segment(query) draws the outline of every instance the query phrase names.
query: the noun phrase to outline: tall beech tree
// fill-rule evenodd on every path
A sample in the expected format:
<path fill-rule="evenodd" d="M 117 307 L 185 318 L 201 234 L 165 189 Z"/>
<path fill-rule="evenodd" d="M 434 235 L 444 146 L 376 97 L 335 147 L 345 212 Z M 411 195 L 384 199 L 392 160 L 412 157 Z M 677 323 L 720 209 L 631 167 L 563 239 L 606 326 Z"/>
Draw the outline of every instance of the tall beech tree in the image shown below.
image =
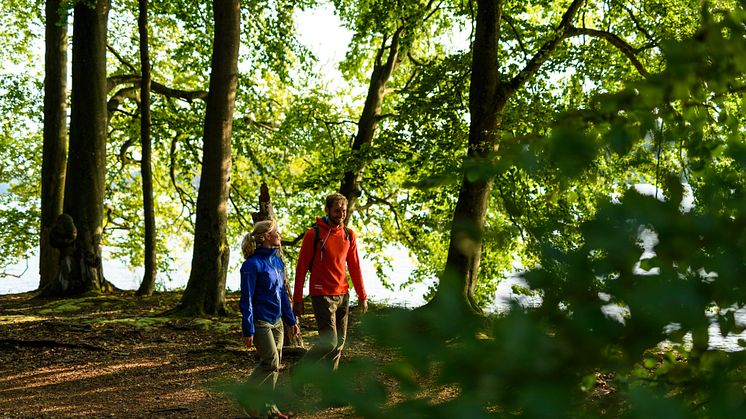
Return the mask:
<path fill-rule="evenodd" d="M 367 159 L 364 155 L 367 147 L 371 146 L 381 115 L 382 105 L 386 90 L 386 85 L 390 78 L 401 62 L 400 53 L 400 39 L 404 26 L 396 28 L 390 38 L 384 35 L 376 54 L 364 106 L 357 124 L 357 130 L 351 148 L 350 160 L 342 179 L 339 191 L 348 198 L 348 211 L 345 221 L 347 225 L 355 208 L 356 202 L 362 191 L 360 183 L 364 167 Z"/>
<path fill-rule="evenodd" d="M 225 314 L 225 284 L 229 259 L 229 248 L 226 236 L 228 197 L 232 162 L 231 155 L 231 141 L 238 68 L 238 54 L 240 34 L 240 6 L 238 0 L 214 0 L 213 4 L 214 22 L 214 39 L 212 53 L 210 82 L 204 128 L 202 167 L 197 202 L 192 266 L 187 286 L 175 311 L 188 314 Z"/>
<path fill-rule="evenodd" d="M 44 105 L 44 133 L 41 178 L 41 211 L 39 261 L 40 276 L 39 289 L 43 288 L 53 280 L 57 273 L 59 261 L 59 251 L 50 243 L 50 231 L 56 219 L 62 212 L 63 207 L 67 151 L 67 69 L 68 13 L 61 0 L 50 0 L 45 3 L 45 52 Z"/>
<path fill-rule="evenodd" d="M 106 291 L 113 287 L 104 279 L 102 265 L 103 202 L 105 186 L 106 168 L 107 113 L 106 106 L 106 58 L 107 20 L 109 9 L 109 0 L 98 0 L 94 2 L 77 2 L 74 9 L 72 60 L 72 76 L 70 140 L 64 195 L 64 218 L 58 217 L 54 229 L 66 231 L 66 239 L 62 250 L 66 256 L 63 261 L 65 267 L 51 284 L 44 288 L 43 294 L 74 294 L 89 290 Z"/>
<path fill-rule="evenodd" d="M 138 0 L 139 9 L 138 24 L 140 36 L 140 55 L 142 78 L 140 91 L 141 127 L 140 131 L 142 155 L 140 164 L 141 168 L 144 217 L 144 274 L 137 295 L 151 295 L 155 288 L 156 272 L 156 237 L 155 214 L 153 191 L 151 128 L 151 109 L 150 102 L 151 80 L 151 73 L 148 38 L 148 0 Z"/>
<path fill-rule="evenodd" d="M 472 170 L 495 155 L 504 163 L 514 143 L 526 148 L 536 136 L 544 135 L 560 111 L 584 106 L 594 92 L 615 90 L 624 82 L 664 67 L 661 40 L 689 35 L 698 17 L 696 4 L 666 2 L 667 7 L 587 0 L 566 23 L 562 18 L 571 2 L 431 2 L 424 0 L 402 3 L 393 8 L 373 0 L 332 1 L 345 27 L 354 33 L 345 61 L 339 64 L 347 83 L 338 89 L 310 72 L 301 50 L 293 47 L 293 6 L 307 7 L 285 0 L 276 3 L 244 2 L 242 12 L 255 18 L 240 26 L 245 47 L 236 108 L 233 170 L 244 175 L 232 178 L 227 234 L 230 243 L 243 234 L 254 191 L 263 180 L 275 191 L 274 204 L 287 210 L 278 214 L 289 230 L 297 230 L 318 212 L 318 197 L 332 187 L 363 194 L 354 206 L 355 219 L 368 226 L 366 248 L 385 282 L 390 245 L 405 245 L 417 261 L 418 268 L 407 280 L 391 274 L 388 283 L 426 281 L 442 271 L 448 258 L 450 272 L 467 279 L 452 281 L 473 304 L 490 305 L 498 282 L 512 270 L 511 263 L 519 258 L 526 268 L 539 261 L 542 229 L 559 216 L 571 227 L 597 209 L 593 192 L 605 196 L 619 191 L 619 183 L 607 182 L 608 188 L 591 179 L 568 181 L 578 199 L 568 203 L 562 193 L 567 187 L 553 184 L 521 167 L 497 173 L 494 180 Z M 161 40 L 179 38 L 179 42 L 152 43 L 153 67 L 159 70 L 150 84 L 153 96 L 153 156 L 154 199 L 159 203 L 158 218 L 178 220 L 158 228 L 158 269 L 168 275 L 174 272 L 174 242 L 191 243 L 197 194 L 193 184 L 201 169 L 204 111 L 212 44 L 210 3 L 159 3 L 148 23 Z M 142 84 L 131 7 L 111 11 L 108 57 L 109 132 L 106 182 L 104 238 L 112 259 L 140 268 L 144 259 L 143 195 L 133 191 L 141 182 L 139 116 Z M 14 125 L 3 129 L 0 150 L 6 160 L 23 162 L 0 172 L 1 182 L 10 185 L 1 196 L 20 220 L 38 206 L 38 170 L 42 166 L 35 132 L 20 133 Z M 41 85 L 30 70 L 17 79 L 2 78 L 7 93 L 0 102 L 9 115 L 23 105 L 27 115 L 35 115 L 33 95 L 21 94 L 21 79 Z M 470 36 L 469 24 L 485 25 L 494 25 L 496 57 L 485 65 L 476 65 L 480 41 L 474 43 L 474 52 L 459 39 Z M 31 228 L 12 230 L 18 242 L 37 244 L 36 217 Z M 473 87 L 472 114 L 468 113 L 469 80 L 488 73 L 497 82 Z M 25 255 L 26 249 L 7 240 L 1 251 L 9 262 Z M 495 22 L 475 21 L 475 11 L 499 7 Z M 552 239 L 569 244 L 579 236 L 571 231 Z M 6 0 L 26 19 L 35 14 Z M 650 179 L 650 166 L 633 174 Z M 447 256 L 451 223 L 456 233 Z M 16 64 L 24 55 L 4 53 Z M 438 31 L 447 27 L 453 43 Z M 14 217 L 2 216 L 4 225 L 12 223 Z M 9 29 L 0 38 L 14 39 Z M 488 106 L 494 106 L 498 117 L 491 116 Z M 617 168 L 608 178 L 622 173 Z M 557 190 L 561 198 L 551 200 Z"/>
<path fill-rule="evenodd" d="M 500 55 L 501 28 L 504 23 L 510 24 L 512 18 L 503 14 L 504 0 L 476 0 L 477 7 L 472 55 L 471 82 L 469 94 L 470 123 L 467 153 L 465 159 L 473 164 L 488 164 L 497 154 L 500 143 L 498 133 L 502 120 L 502 113 L 509 101 L 539 70 L 552 56 L 563 41 L 571 37 L 582 35 L 605 39 L 621 51 L 643 75 L 647 73 L 635 56 L 636 50 L 618 36 L 605 31 L 576 27 L 574 21 L 586 0 L 573 0 L 565 10 L 560 20 L 551 33 L 539 38 L 533 54 L 526 62 L 522 69 L 513 75 L 503 73 L 505 66 L 501 61 L 506 55 Z M 488 173 L 474 176 L 467 174 L 462 179 L 451 227 L 447 261 L 435 299 L 442 298 L 444 293 L 457 290 L 472 310 L 479 311 L 474 295 L 478 279 L 485 219 L 495 175 Z"/>
<path fill-rule="evenodd" d="M 366 39 L 369 35 L 371 22 L 377 19 L 381 20 L 380 24 L 375 26 L 378 31 L 379 44 L 376 48 L 367 88 L 364 105 L 357 122 L 357 130 L 353 138 L 339 190 L 348 200 L 348 211 L 345 223 L 349 223 L 350 217 L 354 212 L 363 188 L 363 173 L 367 164 L 373 159 L 371 151 L 380 120 L 384 117 L 382 113 L 384 98 L 391 90 L 389 83 L 419 38 L 427 37 L 429 31 L 424 28 L 438 11 L 433 0 L 417 1 L 400 4 L 393 8 L 365 1 L 354 4 L 337 2 L 337 7 L 355 29 L 358 38 Z"/>

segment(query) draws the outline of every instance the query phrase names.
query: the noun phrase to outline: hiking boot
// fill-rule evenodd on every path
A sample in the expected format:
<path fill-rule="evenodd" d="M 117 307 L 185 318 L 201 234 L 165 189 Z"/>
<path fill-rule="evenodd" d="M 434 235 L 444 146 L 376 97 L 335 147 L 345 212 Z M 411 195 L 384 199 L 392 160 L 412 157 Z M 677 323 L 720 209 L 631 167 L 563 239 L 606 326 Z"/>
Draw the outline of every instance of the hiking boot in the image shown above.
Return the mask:
<path fill-rule="evenodd" d="M 289 419 L 290 416 L 283 413 L 278 409 L 276 405 L 273 405 L 268 408 L 267 416 L 268 418 L 277 419 Z"/>

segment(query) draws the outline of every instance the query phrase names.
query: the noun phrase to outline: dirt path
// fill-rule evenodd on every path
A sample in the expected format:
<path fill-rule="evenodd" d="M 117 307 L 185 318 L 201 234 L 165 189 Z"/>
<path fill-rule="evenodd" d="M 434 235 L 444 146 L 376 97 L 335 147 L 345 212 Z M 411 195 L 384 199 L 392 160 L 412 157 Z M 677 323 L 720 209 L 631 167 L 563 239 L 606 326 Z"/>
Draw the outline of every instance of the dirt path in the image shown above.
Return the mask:
<path fill-rule="evenodd" d="M 112 417 L 139 418 L 236 418 L 245 416 L 235 402 L 225 395 L 211 388 L 216 383 L 227 380 L 241 380 L 249 375 L 256 362 L 255 351 L 240 347 L 240 323 L 238 313 L 233 318 L 188 320 L 151 317 L 173 307 L 179 296 L 175 293 L 164 293 L 145 298 L 136 297 L 131 293 L 68 300 L 31 300 L 30 294 L 0 295 L 0 418 Z M 297 418 L 339 418 L 352 416 L 349 407 L 308 412 L 296 411 Z M 365 341 L 353 338 L 348 351 L 349 357 L 365 350 Z M 287 350 L 284 362 L 289 365 L 298 360 L 299 352 Z M 304 316 L 301 322 L 304 332 L 313 330 L 312 316 Z M 237 295 L 228 295 L 230 307 L 237 311 Z"/>

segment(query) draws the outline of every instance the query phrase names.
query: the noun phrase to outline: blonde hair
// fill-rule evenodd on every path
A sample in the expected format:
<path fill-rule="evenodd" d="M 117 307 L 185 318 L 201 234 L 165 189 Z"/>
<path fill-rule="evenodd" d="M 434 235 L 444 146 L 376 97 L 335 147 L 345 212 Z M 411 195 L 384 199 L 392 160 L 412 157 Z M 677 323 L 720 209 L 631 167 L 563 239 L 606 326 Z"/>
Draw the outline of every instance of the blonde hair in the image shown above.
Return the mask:
<path fill-rule="evenodd" d="M 252 232 L 245 235 L 241 245 L 242 255 L 246 258 L 250 257 L 255 251 L 258 245 L 260 245 L 264 240 L 266 234 L 277 230 L 277 224 L 274 220 L 270 219 L 268 220 L 260 221 L 255 224 Z"/>

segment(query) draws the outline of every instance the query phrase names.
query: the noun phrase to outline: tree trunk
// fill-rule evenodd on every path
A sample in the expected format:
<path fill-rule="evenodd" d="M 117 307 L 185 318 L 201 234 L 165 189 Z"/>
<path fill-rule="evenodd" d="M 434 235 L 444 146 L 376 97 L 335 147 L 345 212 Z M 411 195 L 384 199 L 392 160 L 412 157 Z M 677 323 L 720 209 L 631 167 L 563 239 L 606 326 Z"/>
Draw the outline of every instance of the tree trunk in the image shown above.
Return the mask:
<path fill-rule="evenodd" d="M 141 94 L 141 137 L 142 149 L 141 166 L 143 201 L 144 219 L 144 276 L 136 295 L 151 295 L 155 289 L 156 271 L 156 246 L 155 217 L 153 193 L 152 166 L 152 152 L 150 131 L 151 125 L 150 101 L 151 79 L 151 72 L 150 68 L 147 24 L 148 20 L 148 0 L 138 0 L 139 10 L 138 26 L 140 34 L 140 54 L 142 71 Z"/>
<path fill-rule="evenodd" d="M 478 0 L 475 35 L 472 53 L 472 67 L 470 91 L 470 117 L 469 146 L 466 159 L 477 162 L 490 160 L 498 151 L 497 130 L 501 122 L 501 114 L 511 96 L 529 80 L 547 60 L 562 41 L 575 32 L 572 22 L 585 0 L 573 0 L 564 13 L 553 35 L 547 38 L 520 72 L 509 80 L 499 74 L 498 52 L 502 14 L 502 0 Z M 442 299 L 452 293 L 459 293 L 462 301 L 474 312 L 481 311 L 475 302 L 474 296 L 478 277 L 485 218 L 494 179 L 494 175 L 472 179 L 465 175 L 462 182 L 451 226 L 450 241 L 446 265 L 434 301 Z"/>
<path fill-rule="evenodd" d="M 192 267 L 188 283 L 176 311 L 186 315 L 203 314 L 225 314 L 225 284 L 229 259 L 229 248 L 226 236 L 227 214 L 227 202 L 230 184 L 231 162 L 231 138 L 235 95 L 237 87 L 237 67 L 240 27 L 240 9 L 238 0 L 214 0 L 215 31 L 211 67 L 211 74 L 204 129 L 203 160 L 197 202 Z"/>
<path fill-rule="evenodd" d="M 356 202 L 362 191 L 360 184 L 363 170 L 369 159 L 366 148 L 371 147 L 380 116 L 386 85 L 391 76 L 401 62 L 399 58 L 400 36 L 403 29 L 399 27 L 392 38 L 390 45 L 386 45 L 388 39 L 384 38 L 376 56 L 364 107 L 358 123 L 358 129 L 352 145 L 349 161 L 340 186 L 340 191 L 348 200 L 348 209 L 345 224 L 348 224 L 355 207 Z M 387 62 L 382 62 L 383 55 L 388 50 Z"/>
<path fill-rule="evenodd" d="M 77 1 L 74 10 L 70 141 L 65 188 L 64 212 L 76 233 L 74 245 L 66 249 L 64 263 L 55 281 L 62 285 L 58 287 L 45 287 L 53 294 L 69 295 L 91 290 L 98 291 L 109 291 L 113 287 L 103 278 L 102 263 L 103 199 L 105 190 L 107 121 L 106 100 L 106 31 L 109 6 L 108 0 L 98 0 L 94 3 Z"/>
<path fill-rule="evenodd" d="M 50 244 L 50 231 L 56 219 L 62 212 L 63 205 L 67 146 L 66 107 L 67 95 L 67 10 L 61 6 L 61 0 L 49 0 L 45 6 L 45 65 L 44 96 L 44 128 L 41 194 L 40 247 L 40 276 L 39 289 L 42 289 L 53 280 L 57 273 L 60 255 L 58 250 Z"/>
<path fill-rule="evenodd" d="M 260 188 L 259 203 L 259 211 L 252 213 L 252 220 L 255 224 L 260 221 L 271 219 L 277 219 L 271 202 L 271 198 L 266 183 L 262 183 Z M 285 334 L 284 339 L 288 346 L 293 347 L 304 348 L 305 346 L 302 338 L 300 335 L 296 336 L 290 334 L 291 328 L 286 322 L 284 329 Z M 289 299 L 292 301 L 292 296 L 287 265 L 285 263 L 284 279 L 284 285 Z M 284 253 L 280 250 L 280 257 L 285 261 Z M 300 321 L 298 321 L 298 325 L 300 328 Z"/>
<path fill-rule="evenodd" d="M 488 159 L 498 150 L 496 131 L 500 123 L 500 115 L 508 99 L 499 80 L 497 52 L 498 52 L 499 24 L 501 17 L 501 2 L 497 0 L 479 0 L 476 20 L 476 29 L 473 50 L 470 92 L 470 113 L 471 119 L 467 159 Z M 472 311 L 480 311 L 474 300 L 474 291 L 476 286 L 481 254 L 484 223 L 494 176 L 472 180 L 464 175 L 451 225 L 450 241 L 445 269 L 436 296 L 436 300 L 443 297 L 443 293 L 458 292 Z"/>

